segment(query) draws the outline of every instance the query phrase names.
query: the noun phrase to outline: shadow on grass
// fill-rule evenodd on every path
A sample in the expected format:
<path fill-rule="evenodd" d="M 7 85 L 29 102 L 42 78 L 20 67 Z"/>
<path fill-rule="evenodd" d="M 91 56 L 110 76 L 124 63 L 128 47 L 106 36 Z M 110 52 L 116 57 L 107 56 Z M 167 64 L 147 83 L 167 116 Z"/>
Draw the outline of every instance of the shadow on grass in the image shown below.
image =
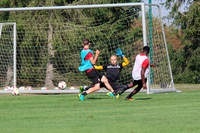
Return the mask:
<path fill-rule="evenodd" d="M 109 99 L 111 98 L 104 96 L 106 97 L 87 97 L 87 99 L 97 100 L 100 99 Z"/>
<path fill-rule="evenodd" d="M 149 100 L 153 98 L 151 98 L 135 98 L 135 100 Z"/>

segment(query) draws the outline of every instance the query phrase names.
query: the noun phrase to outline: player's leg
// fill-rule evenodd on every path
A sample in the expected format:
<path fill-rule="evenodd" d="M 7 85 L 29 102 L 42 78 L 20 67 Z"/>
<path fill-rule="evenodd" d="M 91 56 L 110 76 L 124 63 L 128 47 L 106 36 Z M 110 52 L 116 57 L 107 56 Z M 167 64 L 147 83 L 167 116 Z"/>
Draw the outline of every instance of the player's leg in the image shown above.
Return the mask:
<path fill-rule="evenodd" d="M 142 84 L 139 83 L 137 87 L 125 98 L 128 100 L 133 100 L 132 97 L 133 96 L 138 93 L 141 89 L 142 88 Z M 142 82 L 141 81 L 141 83 L 142 83 Z"/>
<path fill-rule="evenodd" d="M 94 87 L 94 85 L 100 81 L 97 80 L 100 80 L 102 76 L 94 69 L 90 72 L 86 73 L 87 77 L 92 81 L 92 84 L 86 87 L 80 86 L 80 93 L 84 91 L 86 91 L 90 88 Z"/>
<path fill-rule="evenodd" d="M 114 90 L 108 81 L 108 79 L 104 76 L 102 76 L 101 80 L 102 84 L 103 82 L 104 84 L 109 91 L 111 91 L 111 93 L 109 93 L 109 96 L 114 96 L 113 91 L 114 93 Z"/>
<path fill-rule="evenodd" d="M 114 92 L 113 93 L 117 100 L 118 99 L 119 99 L 120 94 L 119 91 L 120 89 L 125 88 L 126 85 L 122 85 L 115 82 L 113 83 L 112 81 L 110 84 L 114 90 Z"/>
<path fill-rule="evenodd" d="M 90 85 L 85 87 L 84 86 L 80 86 L 80 93 L 84 91 L 86 91 L 90 88 L 94 87 L 94 85 Z"/>
<path fill-rule="evenodd" d="M 136 84 L 137 86 L 136 82 L 130 82 L 129 84 L 125 85 L 120 85 L 118 88 L 117 92 L 120 96 L 121 95 L 127 90 L 130 88 L 134 87 Z"/>
<path fill-rule="evenodd" d="M 108 79 L 104 76 L 102 76 L 101 80 L 102 84 L 103 82 L 104 84 L 108 90 L 111 90 L 109 91 L 114 92 L 114 90 L 108 81 Z"/>
<path fill-rule="evenodd" d="M 110 82 L 108 79 L 108 81 L 110 85 L 113 89 L 115 91 L 106 93 L 107 96 L 114 96 L 112 95 L 116 96 L 117 94 L 117 89 L 118 91 L 117 87 L 119 87 L 116 85 L 119 85 L 114 82 Z M 107 87 L 105 85 L 103 86 Z M 107 89 L 108 88 L 106 88 L 106 89 Z"/>
<path fill-rule="evenodd" d="M 88 94 L 94 92 L 100 89 L 100 83 L 98 83 L 93 86 L 95 87 L 90 88 L 85 92 Z"/>
<path fill-rule="evenodd" d="M 127 89 L 129 89 L 128 85 L 117 85 L 117 90 L 114 90 L 115 94 L 119 94 L 120 95 L 124 93 Z"/>
<path fill-rule="evenodd" d="M 134 80 L 135 84 L 139 85 L 125 98 L 128 100 L 133 100 L 132 97 L 133 96 L 139 92 L 142 88 L 143 87 L 142 80 Z M 147 81 L 145 78 L 145 83 Z"/>
<path fill-rule="evenodd" d="M 95 87 L 90 88 L 86 91 L 81 93 L 79 96 L 81 101 L 84 101 L 85 96 L 100 89 L 100 83 L 98 83 L 93 86 Z"/>
<path fill-rule="evenodd" d="M 89 88 L 87 91 L 83 92 L 80 94 L 79 95 L 81 101 L 83 101 L 86 95 L 95 91 L 99 90 L 100 88 L 100 84 L 101 80 L 99 75 L 98 74 L 94 68 L 93 70 L 87 73 L 86 74 L 88 78 L 92 81 L 92 85 L 94 85 L 94 87 Z"/>

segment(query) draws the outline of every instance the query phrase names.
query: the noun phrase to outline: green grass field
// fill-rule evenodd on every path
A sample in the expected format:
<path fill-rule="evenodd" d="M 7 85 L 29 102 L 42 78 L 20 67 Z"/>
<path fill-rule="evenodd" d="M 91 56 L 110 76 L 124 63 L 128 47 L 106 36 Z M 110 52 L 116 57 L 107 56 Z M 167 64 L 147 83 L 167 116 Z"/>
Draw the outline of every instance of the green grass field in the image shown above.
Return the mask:
<path fill-rule="evenodd" d="M 143 93 L 140 93 L 134 97 L 136 101 L 125 101 L 124 98 L 127 94 L 125 94 L 118 100 L 97 93 L 89 95 L 84 102 L 80 102 L 76 94 L 60 95 L 40 95 L 16 96 L 0 95 L 0 132 L 3 133 L 200 133 L 200 90 L 191 90 L 180 93 L 167 93 L 147 95 Z"/>

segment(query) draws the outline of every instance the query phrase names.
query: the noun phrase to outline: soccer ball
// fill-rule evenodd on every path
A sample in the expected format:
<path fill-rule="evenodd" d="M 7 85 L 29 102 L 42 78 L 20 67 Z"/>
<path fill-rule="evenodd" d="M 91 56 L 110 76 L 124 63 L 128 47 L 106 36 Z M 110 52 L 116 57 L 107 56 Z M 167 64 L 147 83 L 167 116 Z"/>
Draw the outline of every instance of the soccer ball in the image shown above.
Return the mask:
<path fill-rule="evenodd" d="M 58 88 L 62 90 L 64 90 L 66 87 L 66 83 L 64 81 L 60 81 L 58 84 Z"/>
<path fill-rule="evenodd" d="M 12 95 L 16 96 L 19 95 L 19 89 L 17 88 L 13 88 L 12 93 Z"/>

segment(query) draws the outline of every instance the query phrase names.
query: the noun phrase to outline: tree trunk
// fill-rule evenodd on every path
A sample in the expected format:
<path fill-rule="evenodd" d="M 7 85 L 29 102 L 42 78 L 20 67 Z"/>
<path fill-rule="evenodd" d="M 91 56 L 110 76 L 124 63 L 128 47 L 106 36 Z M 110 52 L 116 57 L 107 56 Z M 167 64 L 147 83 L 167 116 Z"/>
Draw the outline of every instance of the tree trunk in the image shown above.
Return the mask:
<path fill-rule="evenodd" d="M 5 86 L 11 86 L 9 85 L 13 86 L 12 81 L 13 74 L 13 70 L 11 66 L 8 66 L 7 73 Z"/>
<path fill-rule="evenodd" d="M 53 81 L 53 64 L 50 63 L 50 61 L 48 61 L 47 66 L 46 73 L 45 86 L 46 87 L 50 88 L 54 87 L 53 83 L 52 79 Z"/>
<path fill-rule="evenodd" d="M 48 60 L 46 72 L 45 87 L 51 88 L 54 87 L 53 80 L 52 82 L 53 78 L 53 72 L 54 68 L 52 63 L 51 62 L 49 58 L 48 59 Z M 54 53 L 52 45 L 52 44 L 53 28 L 50 22 L 49 23 L 48 38 L 48 56 L 53 57 L 54 55 Z M 51 19 L 51 13 L 50 11 L 50 15 L 49 22 Z"/>

